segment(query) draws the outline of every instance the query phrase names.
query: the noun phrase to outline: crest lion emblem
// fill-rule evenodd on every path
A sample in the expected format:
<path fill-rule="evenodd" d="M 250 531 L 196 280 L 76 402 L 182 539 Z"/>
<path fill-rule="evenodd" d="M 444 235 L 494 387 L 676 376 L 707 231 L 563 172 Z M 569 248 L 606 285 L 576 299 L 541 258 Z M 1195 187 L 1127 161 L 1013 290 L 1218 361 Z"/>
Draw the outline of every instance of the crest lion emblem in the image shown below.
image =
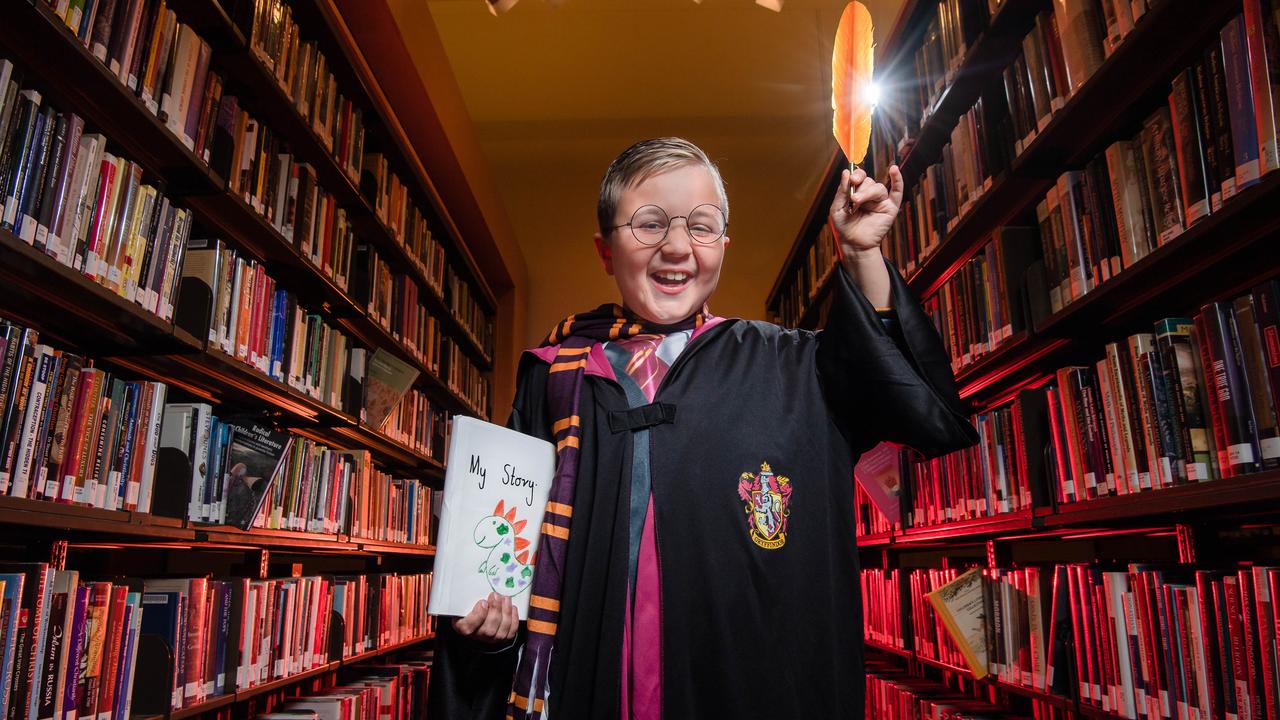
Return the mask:
<path fill-rule="evenodd" d="M 771 551 L 785 546 L 787 525 L 790 512 L 789 505 L 793 489 L 789 478 L 774 474 L 769 464 L 763 461 L 759 473 L 745 472 L 741 474 L 738 485 L 738 493 L 743 502 L 751 539 L 760 547 Z"/>

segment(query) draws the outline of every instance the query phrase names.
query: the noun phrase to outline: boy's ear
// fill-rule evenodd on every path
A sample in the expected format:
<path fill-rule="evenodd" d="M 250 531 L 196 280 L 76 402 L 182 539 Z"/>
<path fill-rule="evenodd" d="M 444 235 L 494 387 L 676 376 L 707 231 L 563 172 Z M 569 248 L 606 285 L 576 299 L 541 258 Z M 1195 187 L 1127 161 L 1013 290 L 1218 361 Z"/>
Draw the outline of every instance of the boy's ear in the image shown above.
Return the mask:
<path fill-rule="evenodd" d="M 611 276 L 614 274 L 611 248 L 608 243 L 601 234 L 602 233 L 596 232 L 593 239 L 598 253 L 601 259 L 605 272 Z"/>

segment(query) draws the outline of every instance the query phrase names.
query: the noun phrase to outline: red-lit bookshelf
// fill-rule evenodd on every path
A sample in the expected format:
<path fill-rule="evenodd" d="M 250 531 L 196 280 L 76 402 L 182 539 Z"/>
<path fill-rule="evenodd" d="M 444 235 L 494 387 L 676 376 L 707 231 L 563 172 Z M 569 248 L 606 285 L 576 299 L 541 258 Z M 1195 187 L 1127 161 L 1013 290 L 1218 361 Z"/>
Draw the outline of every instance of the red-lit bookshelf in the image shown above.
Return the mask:
<path fill-rule="evenodd" d="M 1249 52 L 1271 50 L 1274 5 L 1269 2 L 1002 2 L 965 4 L 909 1 L 878 51 L 877 78 L 883 89 L 865 169 L 880 178 L 897 162 L 907 185 L 902 217 L 883 247 L 936 322 L 982 440 L 976 449 L 929 462 L 903 453 L 901 518 L 865 520 L 859 506 L 859 529 L 902 528 L 857 537 L 864 568 L 898 577 L 905 650 L 868 638 L 877 702 L 896 693 L 936 692 L 938 685 L 1013 717 L 1159 717 L 1141 706 L 1143 694 L 1174 680 L 1151 663 L 1178 662 L 1184 705 L 1201 717 L 1225 717 L 1223 676 L 1207 666 L 1246 658 L 1260 669 L 1243 693 L 1271 713 L 1276 662 L 1268 575 L 1280 562 L 1274 543 L 1280 518 L 1274 438 L 1277 406 L 1269 299 L 1280 269 L 1270 243 L 1278 226 L 1272 111 L 1280 99 Z M 826 321 L 832 287 L 825 213 L 846 160 L 837 149 L 766 302 L 773 321 L 815 330 Z M 975 682 L 972 670 L 914 643 L 938 633 L 934 607 L 912 593 L 927 573 L 962 572 L 982 568 L 990 677 Z M 1031 588 L 1019 574 L 1029 568 L 1110 602 L 1133 604 L 1117 615 L 1091 600 L 1062 600 L 1083 623 L 1050 637 L 1052 591 L 1028 622 Z M 1172 633 L 1175 626 L 1193 634 L 1191 644 L 1122 654 L 1115 643 L 1126 631 L 1135 644 Z M 1234 613 L 1264 641 L 1240 650 L 1210 634 Z M 1044 670 L 1033 658 L 1065 653 L 1043 661 L 1059 674 L 1054 689 L 1009 674 Z M 1181 608 L 1166 618 L 1145 615 L 1151 587 Z M 1170 179 L 1169 196 L 1155 201 L 1154 174 Z M 1257 114 L 1216 105 L 1218 98 L 1258 106 Z M 1249 599 L 1216 606 L 1216 594 L 1236 592 Z M 1151 213 L 1125 226 L 1140 198 Z M 1237 416 L 1249 418 L 1242 446 L 1234 429 Z M 1079 683 L 1101 682 L 1101 696 L 1088 697 Z M 1029 261 L 1011 260 L 1011 249 L 1026 251 L 1035 242 Z M 1065 276 L 1052 269 L 1065 242 Z M 1138 175 L 1126 175 L 1125 158 L 1137 158 Z M 1078 13 L 1080 25 L 1065 29 L 1065 14 Z M 1149 155 L 1167 139 L 1168 156 Z M 1009 648 L 1032 655 L 1007 658 Z"/>

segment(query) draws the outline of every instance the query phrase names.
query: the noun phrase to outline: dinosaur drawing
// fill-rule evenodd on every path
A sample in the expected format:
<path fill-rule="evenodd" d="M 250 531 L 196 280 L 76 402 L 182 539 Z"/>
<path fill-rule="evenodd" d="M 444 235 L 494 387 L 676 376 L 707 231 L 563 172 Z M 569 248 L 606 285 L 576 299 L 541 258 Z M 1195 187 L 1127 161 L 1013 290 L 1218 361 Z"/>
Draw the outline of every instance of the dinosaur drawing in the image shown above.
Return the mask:
<path fill-rule="evenodd" d="M 478 546 L 489 549 L 488 555 L 479 568 L 479 572 L 486 577 L 491 588 L 501 595 L 512 597 L 528 589 L 532 581 L 534 561 L 528 552 L 529 540 L 520 536 L 528 520 L 516 520 L 516 506 L 506 509 L 500 500 L 492 515 L 483 518 L 476 526 L 473 537 Z"/>

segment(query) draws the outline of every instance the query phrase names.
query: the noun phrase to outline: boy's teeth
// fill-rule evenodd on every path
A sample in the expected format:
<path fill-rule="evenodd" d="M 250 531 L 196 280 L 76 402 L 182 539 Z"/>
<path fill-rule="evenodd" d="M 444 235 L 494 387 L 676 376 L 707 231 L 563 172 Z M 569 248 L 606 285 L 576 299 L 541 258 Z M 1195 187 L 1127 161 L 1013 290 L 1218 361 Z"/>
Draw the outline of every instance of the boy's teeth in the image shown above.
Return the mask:
<path fill-rule="evenodd" d="M 687 277 L 687 273 L 656 273 L 656 277 L 663 280 L 674 282 L 683 282 Z"/>

